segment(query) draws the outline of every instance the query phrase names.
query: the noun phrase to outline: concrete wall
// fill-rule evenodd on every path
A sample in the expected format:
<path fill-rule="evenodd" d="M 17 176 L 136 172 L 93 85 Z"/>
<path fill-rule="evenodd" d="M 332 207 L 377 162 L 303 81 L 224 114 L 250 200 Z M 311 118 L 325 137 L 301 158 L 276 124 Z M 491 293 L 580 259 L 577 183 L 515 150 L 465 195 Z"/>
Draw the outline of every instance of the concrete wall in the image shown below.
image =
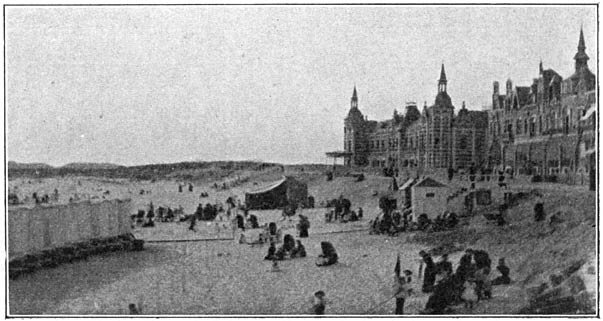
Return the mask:
<path fill-rule="evenodd" d="M 105 238 L 130 233 L 130 222 L 131 200 L 114 200 L 95 203 L 88 201 L 62 205 L 46 206 L 38 206 L 31 208 L 22 207 L 8 208 L 8 246 L 10 259 L 39 251 L 63 246 L 69 244 L 83 241 L 94 238 Z"/>
<path fill-rule="evenodd" d="M 416 221 L 421 214 L 426 214 L 432 221 L 438 215 L 442 215 L 447 208 L 447 198 L 449 194 L 449 187 L 416 187 L 412 186 L 412 204 L 413 220 Z M 434 197 L 426 197 L 430 193 L 434 193 Z"/>

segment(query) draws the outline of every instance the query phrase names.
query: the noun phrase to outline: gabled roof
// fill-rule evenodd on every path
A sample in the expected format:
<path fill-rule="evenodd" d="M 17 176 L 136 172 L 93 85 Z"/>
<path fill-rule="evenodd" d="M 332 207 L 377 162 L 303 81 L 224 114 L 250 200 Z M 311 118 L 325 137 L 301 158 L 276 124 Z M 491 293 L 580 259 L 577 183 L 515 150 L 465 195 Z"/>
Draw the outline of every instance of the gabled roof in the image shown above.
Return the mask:
<path fill-rule="evenodd" d="M 429 177 L 425 177 L 425 178 L 421 180 L 416 184 L 415 183 L 414 187 L 447 187 L 447 185 L 441 183 Z"/>
<path fill-rule="evenodd" d="M 415 179 L 414 178 L 410 178 L 398 189 L 400 190 L 404 190 L 411 186 L 415 181 Z"/>

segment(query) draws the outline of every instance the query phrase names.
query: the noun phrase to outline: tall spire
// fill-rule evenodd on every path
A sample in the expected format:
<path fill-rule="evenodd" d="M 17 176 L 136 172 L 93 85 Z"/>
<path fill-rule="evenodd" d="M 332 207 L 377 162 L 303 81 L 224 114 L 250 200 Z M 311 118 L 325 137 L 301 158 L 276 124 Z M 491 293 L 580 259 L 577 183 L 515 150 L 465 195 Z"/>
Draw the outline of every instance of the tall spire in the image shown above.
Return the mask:
<path fill-rule="evenodd" d="M 586 48 L 584 39 L 583 30 L 581 26 L 579 42 L 578 46 L 578 50 L 583 52 Z"/>
<path fill-rule="evenodd" d="M 581 27 L 578 48 L 577 46 L 578 51 L 574 57 L 575 63 L 575 68 L 576 72 L 580 71 L 581 69 L 586 67 L 587 69 L 587 62 L 589 59 L 588 55 L 585 52 L 586 47 L 585 44 L 583 32 L 583 30 Z"/>
<path fill-rule="evenodd" d="M 358 100 L 356 87 L 354 84 L 353 96 L 352 94 L 351 103 L 351 108 L 357 108 L 358 106 Z"/>
<path fill-rule="evenodd" d="M 442 64 L 440 78 L 438 82 L 438 93 L 441 92 L 446 92 L 446 86 L 447 82 L 444 65 L 442 62 Z"/>
<path fill-rule="evenodd" d="M 542 58 L 540 58 L 539 69 L 539 73 L 542 74 L 543 72 L 543 65 Z"/>

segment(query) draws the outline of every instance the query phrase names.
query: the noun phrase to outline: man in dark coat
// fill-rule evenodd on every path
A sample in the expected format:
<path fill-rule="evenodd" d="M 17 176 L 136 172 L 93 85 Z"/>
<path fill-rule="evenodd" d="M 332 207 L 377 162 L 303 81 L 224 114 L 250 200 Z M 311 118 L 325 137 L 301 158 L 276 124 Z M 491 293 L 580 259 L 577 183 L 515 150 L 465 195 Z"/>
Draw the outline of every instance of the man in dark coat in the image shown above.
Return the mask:
<path fill-rule="evenodd" d="M 334 199 L 333 201 L 333 205 L 335 209 L 334 215 L 335 214 L 333 219 L 336 221 L 337 221 L 340 216 L 341 214 L 342 216 L 343 209 L 342 202 L 338 199 Z"/>
<path fill-rule="evenodd" d="M 489 257 L 488 253 L 482 250 L 475 250 L 473 251 L 473 255 L 475 262 L 476 266 L 476 270 L 486 267 L 489 269 L 491 268 L 491 261 Z"/>
<path fill-rule="evenodd" d="M 444 271 L 450 275 L 453 273 L 453 269 L 452 264 L 449 260 L 448 262 L 448 254 L 443 254 L 440 260 L 436 265 L 437 270 L 438 272 L 443 271 Z"/>
<path fill-rule="evenodd" d="M 259 228 L 259 226 L 257 216 L 253 215 L 250 215 L 249 220 L 251 224 L 251 227 L 252 229 Z"/>
<path fill-rule="evenodd" d="M 545 220 L 546 216 L 544 209 L 544 205 L 542 201 L 540 200 L 535 204 L 534 209 L 534 217 L 536 222 L 542 221 Z"/>
<path fill-rule="evenodd" d="M 429 293 L 433 291 L 433 287 L 435 280 L 437 271 L 436 266 L 431 256 L 424 251 L 421 251 L 419 254 L 422 258 L 425 265 L 424 276 L 422 290 L 425 293 Z"/>
<path fill-rule="evenodd" d="M 342 209 L 343 211 L 343 215 L 347 215 L 350 211 L 351 205 L 351 203 L 349 199 L 344 198 L 344 199 L 341 200 Z"/>
<path fill-rule="evenodd" d="M 299 232 L 299 236 L 303 238 L 306 237 L 308 237 L 308 232 L 310 225 L 310 223 L 307 217 L 303 215 L 300 215 L 299 218 L 298 228 Z"/>
<path fill-rule="evenodd" d="M 204 219 L 203 214 L 203 204 L 199 203 L 197 209 L 196 209 L 194 214 L 193 214 L 196 218 L 197 219 L 202 220 Z"/>
<path fill-rule="evenodd" d="M 474 266 L 473 268 L 472 261 L 472 255 L 473 251 L 471 249 L 467 249 L 464 255 L 460 259 L 458 268 L 457 268 L 455 276 L 456 276 L 460 283 L 464 283 L 467 279 L 468 278 L 473 276 Z"/>
<path fill-rule="evenodd" d="M 432 314 L 444 314 L 446 309 L 454 303 L 455 294 L 457 281 L 446 272 L 442 270 L 438 275 L 440 279 L 436 286 L 434 287 L 433 292 L 430 296 L 427 302 L 425 309 L 427 313 Z"/>
<path fill-rule="evenodd" d="M 453 212 L 454 213 L 450 213 L 447 218 L 447 224 L 448 228 L 454 228 L 458 224 L 458 220 L 457 215 Z"/>
<path fill-rule="evenodd" d="M 239 214 L 236 216 L 237 224 L 237 228 L 242 229 L 244 232 L 245 228 L 244 219 L 243 215 Z"/>

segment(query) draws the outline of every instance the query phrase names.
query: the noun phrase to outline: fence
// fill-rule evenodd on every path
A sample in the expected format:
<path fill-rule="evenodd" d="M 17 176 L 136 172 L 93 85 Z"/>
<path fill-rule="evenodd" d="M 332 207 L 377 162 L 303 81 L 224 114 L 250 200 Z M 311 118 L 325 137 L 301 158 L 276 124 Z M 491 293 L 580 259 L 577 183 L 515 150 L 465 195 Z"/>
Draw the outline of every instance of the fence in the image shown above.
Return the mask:
<path fill-rule="evenodd" d="M 112 200 L 94 203 L 87 201 L 62 205 L 44 206 L 37 206 L 32 208 L 18 207 L 8 209 L 8 237 L 9 259 L 11 259 L 43 250 L 60 247 L 72 243 L 84 241 L 95 238 L 105 238 L 130 233 L 131 227 L 130 218 L 131 200 Z"/>

